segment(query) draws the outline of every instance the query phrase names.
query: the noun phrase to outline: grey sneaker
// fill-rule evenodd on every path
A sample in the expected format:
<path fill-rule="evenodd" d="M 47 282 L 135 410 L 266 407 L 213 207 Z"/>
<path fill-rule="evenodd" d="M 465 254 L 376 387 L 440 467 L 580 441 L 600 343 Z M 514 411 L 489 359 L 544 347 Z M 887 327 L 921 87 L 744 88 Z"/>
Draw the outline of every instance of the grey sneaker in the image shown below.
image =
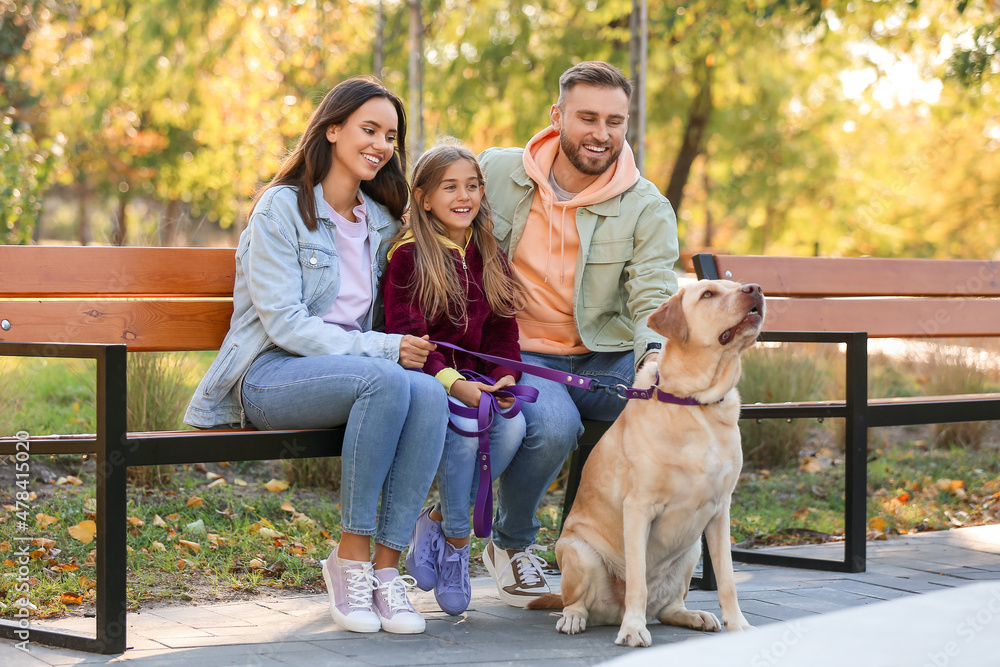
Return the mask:
<path fill-rule="evenodd" d="M 546 566 L 546 562 L 533 553 L 533 549 L 541 549 L 540 545 L 532 544 L 521 550 L 507 550 L 497 547 L 491 539 L 483 553 L 483 560 L 491 576 L 496 583 L 501 600 L 512 606 L 525 608 L 530 601 L 551 592 L 541 569 Z"/>
<path fill-rule="evenodd" d="M 411 634 L 422 633 L 425 628 L 425 620 L 415 609 L 408 598 L 406 589 L 415 585 L 413 577 L 400 575 L 395 568 L 385 568 L 373 571 L 377 582 L 374 594 L 374 603 L 375 611 L 381 621 L 381 628 L 388 632 L 398 634 Z"/>
<path fill-rule="evenodd" d="M 378 582 L 374 575 L 371 563 L 350 561 L 348 565 L 338 566 L 336 549 L 327 560 L 321 561 L 323 575 L 330 598 L 331 614 L 334 621 L 348 631 L 363 633 L 375 633 L 382 625 L 373 605 L 373 591 Z"/>

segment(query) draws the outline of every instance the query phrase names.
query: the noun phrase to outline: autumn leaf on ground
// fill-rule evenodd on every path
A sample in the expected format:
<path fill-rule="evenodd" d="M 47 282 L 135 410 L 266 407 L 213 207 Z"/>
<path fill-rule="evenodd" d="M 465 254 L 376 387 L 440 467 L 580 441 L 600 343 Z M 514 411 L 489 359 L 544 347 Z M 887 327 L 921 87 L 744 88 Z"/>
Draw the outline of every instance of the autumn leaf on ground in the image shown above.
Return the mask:
<path fill-rule="evenodd" d="M 288 512 L 295 513 L 296 509 L 291 505 L 290 501 L 285 500 L 280 507 L 281 510 Z"/>
<path fill-rule="evenodd" d="M 153 525 L 157 527 L 164 527 L 167 525 L 163 518 L 158 515 L 154 515 Z"/>
<path fill-rule="evenodd" d="M 56 544 L 55 540 L 50 539 L 46 538 L 35 538 L 32 540 L 32 544 L 47 550 L 53 548 Z"/>
<path fill-rule="evenodd" d="M 186 505 L 189 507 L 201 507 L 204 503 L 203 499 L 195 495 L 190 497 L 187 501 Z"/>
<path fill-rule="evenodd" d="M 207 472 L 205 477 L 209 480 L 216 480 L 221 479 L 224 477 L 223 476 L 213 472 Z"/>
<path fill-rule="evenodd" d="M 41 529 L 43 529 L 54 523 L 58 522 L 58 518 L 42 513 L 37 513 L 35 518 L 37 525 Z"/>
<path fill-rule="evenodd" d="M 131 516 L 127 518 L 127 522 L 132 526 L 137 527 L 142 527 L 146 524 L 140 517 L 136 516 Z"/>
<path fill-rule="evenodd" d="M 82 603 L 83 599 L 83 595 L 75 592 L 63 592 L 60 596 L 60 602 L 64 604 L 71 605 L 76 605 Z"/>
<path fill-rule="evenodd" d="M 799 468 L 801 472 L 808 473 L 817 473 L 823 470 L 822 464 L 814 457 L 810 456 L 806 456 L 801 460 Z"/>
<path fill-rule="evenodd" d="M 177 561 L 176 566 L 179 569 L 184 569 L 190 566 L 193 566 L 193 563 L 190 561 L 185 559 L 181 559 Z"/>
<path fill-rule="evenodd" d="M 79 570 L 79 566 L 74 563 L 66 563 L 64 564 L 56 564 L 51 567 L 52 570 L 58 572 L 71 572 Z"/>
<path fill-rule="evenodd" d="M 158 541 L 153 541 L 150 547 L 153 551 L 165 551 L 165 545 Z"/>
<path fill-rule="evenodd" d="M 280 492 L 288 489 L 289 485 L 287 481 L 281 480 L 272 479 L 263 485 L 268 490 L 272 492 Z"/>
<path fill-rule="evenodd" d="M 206 530 L 203 518 L 196 521 L 189 523 L 185 525 L 185 530 L 192 533 L 204 533 Z"/>
<path fill-rule="evenodd" d="M 800 522 L 804 521 L 807 517 L 810 511 L 809 507 L 803 507 L 793 513 L 793 518 Z"/>
<path fill-rule="evenodd" d="M 76 525 L 68 528 L 68 532 L 73 538 L 85 544 L 90 543 L 94 538 L 97 528 L 95 522 L 89 519 L 82 521 Z"/>
<path fill-rule="evenodd" d="M 206 486 L 205 488 L 213 488 L 222 486 L 226 486 L 228 485 L 225 479 L 220 477 Z"/>
<path fill-rule="evenodd" d="M 262 560 L 257 558 L 253 558 L 248 564 L 249 567 L 256 569 L 264 568 L 267 564 Z"/>
<path fill-rule="evenodd" d="M 178 540 L 179 544 L 190 551 L 194 553 L 200 553 L 200 544 L 196 542 L 192 542 L 187 540 L 180 539 Z"/>
<path fill-rule="evenodd" d="M 164 518 L 168 521 L 175 521 L 181 516 L 177 513 L 171 513 Z"/>
<path fill-rule="evenodd" d="M 266 538 L 272 539 L 285 537 L 284 534 L 274 530 L 266 527 L 262 527 L 259 531 L 259 534 Z"/>
<path fill-rule="evenodd" d="M 91 579 L 84 575 L 79 578 L 79 585 L 83 588 L 89 590 L 95 588 L 97 583 L 95 579 Z"/>
<path fill-rule="evenodd" d="M 76 486 L 82 485 L 83 481 L 79 479 L 79 478 L 75 476 L 70 475 L 65 477 L 66 482 Z"/>
<path fill-rule="evenodd" d="M 233 483 L 237 486 L 244 487 L 248 486 L 248 484 L 246 481 L 239 478 L 235 478 Z"/>
<path fill-rule="evenodd" d="M 869 522 L 869 527 L 873 530 L 879 532 L 883 532 L 886 530 L 887 524 L 885 520 L 880 517 L 873 517 Z"/>

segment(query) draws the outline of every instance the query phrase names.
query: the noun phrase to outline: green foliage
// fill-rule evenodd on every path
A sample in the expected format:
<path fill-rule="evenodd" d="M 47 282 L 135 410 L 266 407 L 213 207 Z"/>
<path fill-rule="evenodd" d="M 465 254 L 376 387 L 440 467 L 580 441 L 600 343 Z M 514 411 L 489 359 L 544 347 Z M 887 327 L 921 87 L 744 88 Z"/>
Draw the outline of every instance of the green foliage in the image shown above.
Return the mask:
<path fill-rule="evenodd" d="M 129 431 L 165 431 L 183 429 L 182 417 L 192 389 L 189 383 L 185 354 L 144 352 L 128 354 L 127 384 L 128 388 L 127 403 Z M 137 483 L 146 485 L 164 482 L 168 466 L 146 466 L 129 468 L 130 478 Z"/>
<path fill-rule="evenodd" d="M 739 388 L 743 403 L 778 403 L 800 400 L 813 400 L 827 394 L 831 383 L 830 375 L 823 364 L 788 347 L 766 348 L 758 345 L 743 355 L 743 370 Z M 810 420 L 793 420 L 789 423 L 773 419 L 765 419 L 758 422 L 742 421 L 740 426 L 744 458 L 750 465 L 771 466 L 792 465 L 798 461 L 799 452 L 805 445 L 813 425 Z"/>
<path fill-rule="evenodd" d="M 31 242 L 41 209 L 41 195 L 50 177 L 53 157 L 49 151 L 40 147 L 35 139 L 25 126 L 15 120 L 15 109 L 9 106 L 0 86 L 0 244 L 23 244 Z"/>

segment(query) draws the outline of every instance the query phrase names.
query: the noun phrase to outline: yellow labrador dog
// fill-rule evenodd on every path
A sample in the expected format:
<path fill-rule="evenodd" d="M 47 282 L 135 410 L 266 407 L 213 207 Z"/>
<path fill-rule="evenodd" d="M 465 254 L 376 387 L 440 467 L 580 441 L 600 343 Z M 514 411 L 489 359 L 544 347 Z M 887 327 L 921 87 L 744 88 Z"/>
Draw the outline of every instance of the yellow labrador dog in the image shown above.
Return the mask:
<path fill-rule="evenodd" d="M 720 631 L 720 622 L 712 613 L 686 609 L 684 602 L 701 550 L 700 536 L 705 533 L 718 584 L 722 623 L 729 631 L 751 628 L 738 605 L 730 548 L 730 501 L 741 469 L 742 457 L 738 423 L 740 400 L 736 386 L 741 374 L 741 353 L 755 343 L 766 311 L 761 287 L 726 281 L 701 281 L 681 289 L 649 317 L 649 326 L 669 340 L 655 361 L 647 361 L 636 376 L 635 388 L 655 387 L 650 400 L 632 400 L 593 450 L 583 471 L 578 494 L 555 550 L 562 575 L 561 593 L 541 597 L 528 606 L 535 609 L 564 608 L 555 629 L 573 635 L 590 625 L 621 624 L 616 645 L 648 646 L 652 643 L 646 620 L 701 630 Z M 696 401 L 697 405 L 663 402 L 664 394 Z"/>

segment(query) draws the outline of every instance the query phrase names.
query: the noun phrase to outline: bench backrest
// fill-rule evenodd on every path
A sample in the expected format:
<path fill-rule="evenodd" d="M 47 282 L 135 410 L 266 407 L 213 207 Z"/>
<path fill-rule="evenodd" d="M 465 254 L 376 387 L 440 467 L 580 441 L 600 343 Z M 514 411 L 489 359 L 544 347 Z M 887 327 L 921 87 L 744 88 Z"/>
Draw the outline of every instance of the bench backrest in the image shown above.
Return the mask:
<path fill-rule="evenodd" d="M 769 331 L 867 331 L 870 337 L 955 337 L 1000 335 L 1000 262 L 973 260 L 737 256 L 700 254 L 693 257 L 698 278 L 722 278 L 744 283 L 758 283 L 768 298 L 768 312 L 764 328 Z"/>
<path fill-rule="evenodd" d="M 0 246 L 0 340 L 15 342 L 125 343 L 131 351 L 178 350 L 217 350 L 229 328 L 235 273 L 235 249 L 227 248 L 66 247 L 60 246 Z"/>

